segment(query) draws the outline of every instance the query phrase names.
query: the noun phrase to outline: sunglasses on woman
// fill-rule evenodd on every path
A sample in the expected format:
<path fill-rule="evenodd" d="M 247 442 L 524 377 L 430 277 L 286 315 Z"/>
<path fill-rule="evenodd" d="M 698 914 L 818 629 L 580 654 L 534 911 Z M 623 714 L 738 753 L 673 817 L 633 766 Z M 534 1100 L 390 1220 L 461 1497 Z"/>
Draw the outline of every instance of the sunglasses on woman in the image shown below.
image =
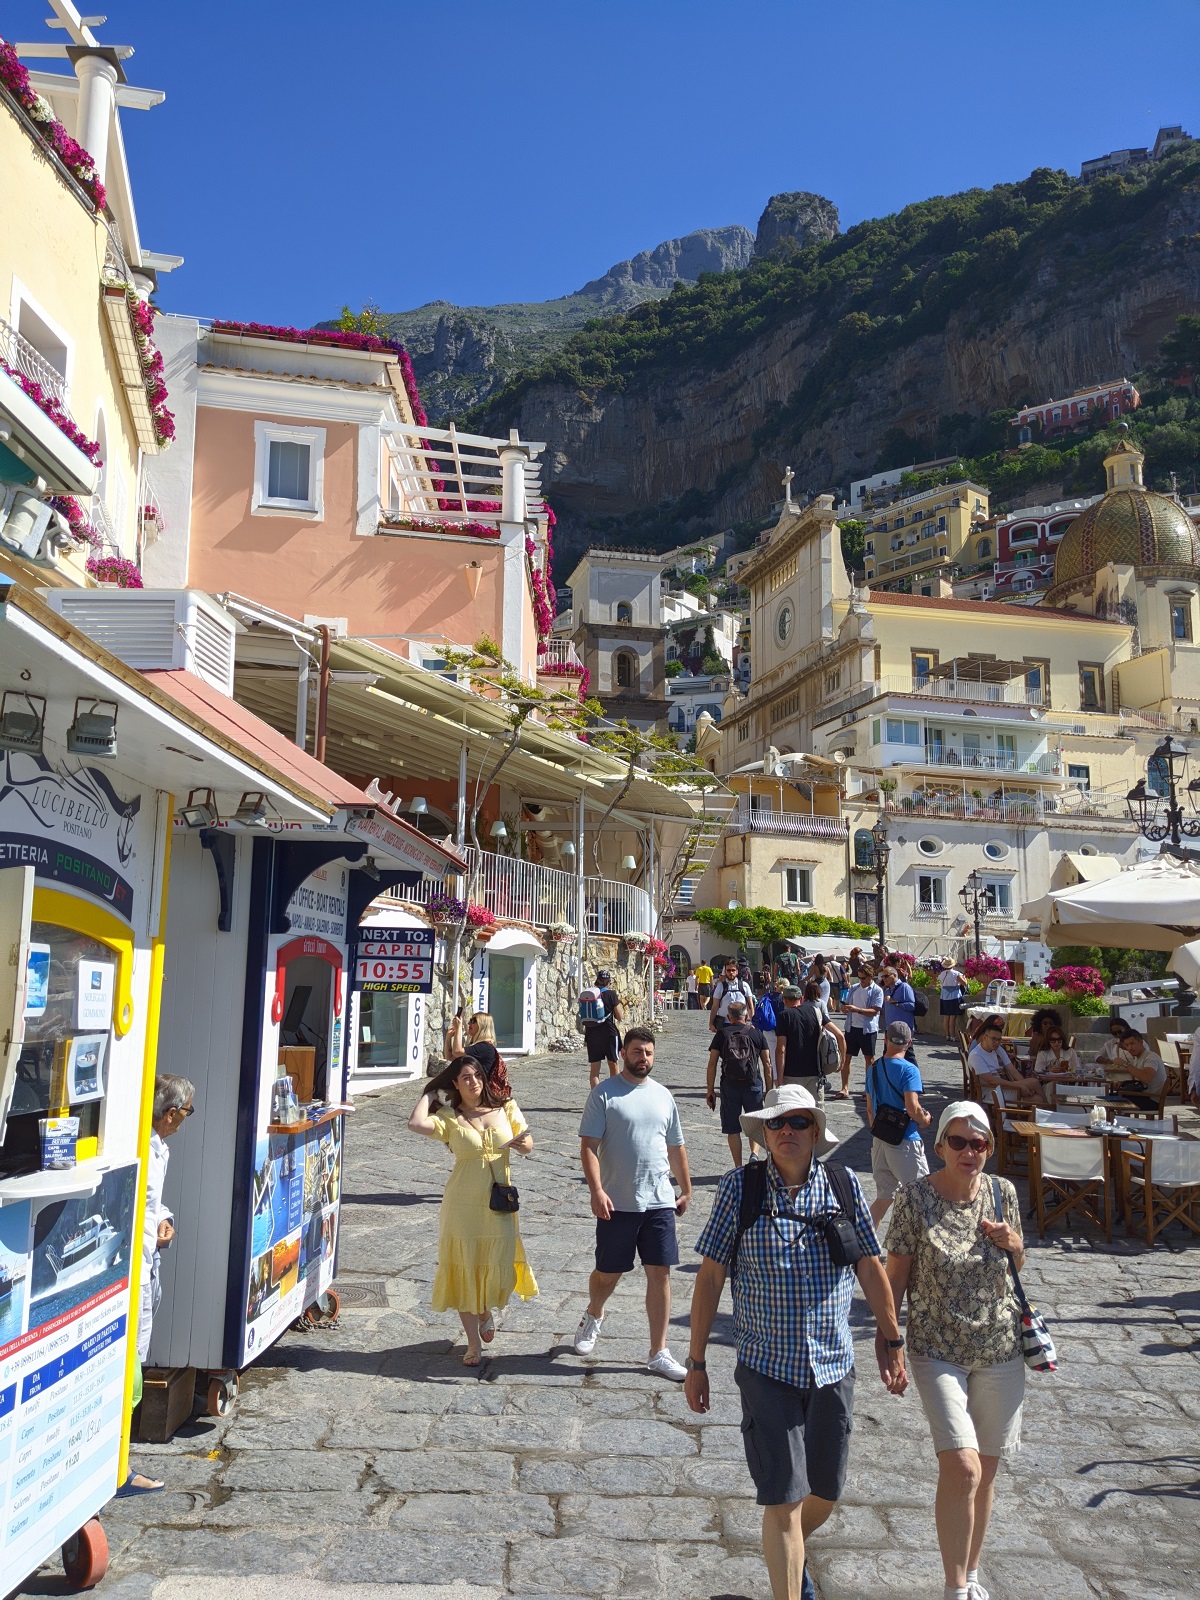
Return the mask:
<path fill-rule="evenodd" d="M 791 1115 L 789 1116 L 779 1116 L 767 1120 L 765 1126 L 772 1131 L 779 1131 L 785 1127 L 789 1128 L 795 1131 L 805 1131 L 816 1126 L 815 1119 L 800 1115 Z"/>
<path fill-rule="evenodd" d="M 972 1139 L 957 1135 L 946 1135 L 946 1142 L 953 1151 L 958 1152 L 969 1150 L 973 1155 L 986 1154 L 989 1148 L 988 1142 L 981 1138 Z"/>

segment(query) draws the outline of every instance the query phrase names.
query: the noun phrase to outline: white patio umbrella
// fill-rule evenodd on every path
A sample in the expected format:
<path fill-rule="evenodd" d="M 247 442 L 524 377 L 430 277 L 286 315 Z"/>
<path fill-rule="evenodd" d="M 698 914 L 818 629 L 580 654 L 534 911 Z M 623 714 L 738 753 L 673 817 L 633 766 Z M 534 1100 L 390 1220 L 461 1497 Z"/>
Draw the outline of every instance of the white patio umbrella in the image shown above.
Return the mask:
<path fill-rule="evenodd" d="M 1175 949 L 1167 966 L 1167 970 L 1176 974 L 1190 987 L 1194 989 L 1200 981 L 1200 940 L 1180 945 Z"/>
<path fill-rule="evenodd" d="M 1137 863 L 1100 882 L 1084 883 L 1051 893 L 1022 907 L 1022 914 L 1041 925 L 1041 941 L 1052 947 L 1067 945 L 1094 945 L 1119 948 L 1173 951 L 1181 944 L 1200 935 L 1200 866 L 1174 858 L 1161 856 L 1150 861 Z"/>

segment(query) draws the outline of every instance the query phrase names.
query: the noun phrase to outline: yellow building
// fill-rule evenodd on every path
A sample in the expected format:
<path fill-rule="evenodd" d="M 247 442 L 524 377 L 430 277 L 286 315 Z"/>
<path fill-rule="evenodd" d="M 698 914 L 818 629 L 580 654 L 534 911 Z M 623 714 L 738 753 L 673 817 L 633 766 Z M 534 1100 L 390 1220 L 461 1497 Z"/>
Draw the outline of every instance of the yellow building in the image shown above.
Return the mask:
<path fill-rule="evenodd" d="M 974 567 L 995 557 L 994 535 L 986 527 L 989 511 L 989 490 L 968 480 L 959 481 L 909 493 L 867 514 L 864 553 L 864 569 L 868 585 L 874 589 L 906 588 L 911 584 L 914 593 L 934 594 L 937 578 L 956 564 Z"/>
<path fill-rule="evenodd" d="M 50 586 L 88 584 L 88 559 L 120 557 L 136 564 L 142 542 L 156 532 L 142 478 L 142 460 L 168 440 L 171 430 L 148 302 L 158 272 L 178 264 L 178 258 L 151 255 L 141 247 L 118 119 L 118 106 L 148 108 L 164 97 L 126 84 L 119 51 L 99 47 L 85 25 L 66 44 L 41 46 L 39 54 L 71 53 L 73 72 L 24 72 L 14 54 L 7 57 L 7 92 L 0 100 L 0 170 L 4 175 L 4 226 L 0 233 L 0 568 Z"/>

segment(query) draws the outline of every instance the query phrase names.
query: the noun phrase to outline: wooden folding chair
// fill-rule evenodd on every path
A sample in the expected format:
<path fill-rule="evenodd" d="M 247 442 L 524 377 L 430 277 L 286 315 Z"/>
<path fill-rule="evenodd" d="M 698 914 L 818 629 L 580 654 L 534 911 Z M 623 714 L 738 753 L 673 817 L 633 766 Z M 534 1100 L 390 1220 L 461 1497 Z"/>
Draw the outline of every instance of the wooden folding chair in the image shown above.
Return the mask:
<path fill-rule="evenodd" d="M 986 1091 L 987 1098 L 984 1103 L 992 1122 L 998 1172 L 1002 1174 L 1019 1171 L 1028 1161 L 1026 1141 L 1012 1130 L 1012 1119 L 1026 1115 L 1014 1090 L 1007 1090 L 1002 1087 L 989 1087 Z"/>
<path fill-rule="evenodd" d="M 1156 1237 L 1173 1221 L 1177 1221 L 1194 1234 L 1200 1235 L 1200 1141 L 1162 1138 L 1147 1140 L 1144 1146 L 1133 1144 L 1122 1148 L 1120 1156 L 1123 1167 L 1126 1229 L 1133 1232 L 1135 1215 L 1141 1215 L 1146 1242 L 1152 1246 Z"/>
<path fill-rule="evenodd" d="M 1111 1241 L 1110 1142 L 1107 1138 L 1080 1137 L 1072 1132 L 1047 1129 L 1030 1138 L 1029 1181 L 1036 1208 L 1039 1236 L 1044 1238 L 1047 1226 L 1076 1210 L 1088 1221 L 1103 1229 L 1106 1239 Z"/>

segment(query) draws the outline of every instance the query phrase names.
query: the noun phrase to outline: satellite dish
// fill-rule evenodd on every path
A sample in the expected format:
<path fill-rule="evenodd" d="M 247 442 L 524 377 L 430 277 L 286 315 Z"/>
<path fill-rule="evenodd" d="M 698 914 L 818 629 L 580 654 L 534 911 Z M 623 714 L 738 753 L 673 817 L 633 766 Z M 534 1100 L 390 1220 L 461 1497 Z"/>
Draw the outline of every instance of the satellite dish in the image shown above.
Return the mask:
<path fill-rule="evenodd" d="M 832 758 L 836 764 L 840 765 L 844 764 L 847 758 L 847 753 L 841 749 L 837 749 L 832 752 Z"/>
<path fill-rule="evenodd" d="M 728 900 L 727 909 L 731 911 L 736 911 L 737 909 L 741 909 L 741 903 L 736 899 Z"/>

